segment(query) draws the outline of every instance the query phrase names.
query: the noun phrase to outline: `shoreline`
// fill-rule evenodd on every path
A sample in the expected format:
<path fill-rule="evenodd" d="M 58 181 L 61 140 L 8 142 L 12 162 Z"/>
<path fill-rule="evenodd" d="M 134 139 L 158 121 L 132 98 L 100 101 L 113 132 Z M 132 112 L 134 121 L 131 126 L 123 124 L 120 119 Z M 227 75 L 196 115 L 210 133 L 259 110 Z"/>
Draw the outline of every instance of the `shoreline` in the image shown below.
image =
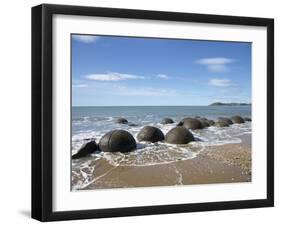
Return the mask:
<path fill-rule="evenodd" d="M 232 144 L 227 144 L 216 146 L 212 146 L 208 147 L 197 155 L 195 158 L 159 165 L 137 166 L 113 166 L 103 159 L 95 168 L 95 180 L 81 190 L 107 189 L 114 188 L 125 188 L 142 187 L 161 186 L 184 185 L 206 184 L 225 183 L 251 182 L 251 134 L 246 134 L 240 137 L 242 143 Z"/>

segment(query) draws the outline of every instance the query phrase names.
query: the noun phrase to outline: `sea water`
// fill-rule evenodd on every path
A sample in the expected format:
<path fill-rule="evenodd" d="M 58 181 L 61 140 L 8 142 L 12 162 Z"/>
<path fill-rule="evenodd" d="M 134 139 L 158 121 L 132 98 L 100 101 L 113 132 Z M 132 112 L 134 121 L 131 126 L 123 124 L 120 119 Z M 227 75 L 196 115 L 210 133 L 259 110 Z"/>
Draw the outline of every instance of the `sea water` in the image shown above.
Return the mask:
<path fill-rule="evenodd" d="M 101 153 L 92 154 L 90 158 L 75 160 L 72 161 L 72 173 L 76 175 L 75 180 L 74 189 L 79 189 L 85 187 L 94 180 L 95 163 L 101 159 L 106 160 L 111 166 L 141 166 L 163 164 L 167 164 L 196 157 L 196 155 L 209 146 L 220 145 L 234 143 L 241 143 L 240 137 L 244 134 L 251 134 L 251 122 L 247 122 L 242 124 L 234 124 L 229 127 L 216 127 L 212 126 L 201 130 L 195 130 L 191 131 L 194 136 L 196 141 L 183 145 L 174 145 L 163 142 L 151 143 L 137 141 L 136 137 L 138 133 L 143 127 L 148 125 L 158 127 L 165 134 L 171 129 L 175 127 L 180 120 L 186 117 L 191 117 L 198 116 L 210 119 L 215 120 L 219 117 L 230 117 L 235 115 L 239 115 L 243 117 L 251 117 L 251 106 L 127 106 L 123 106 L 113 107 L 72 107 L 72 154 L 76 153 L 82 145 L 94 139 L 98 144 L 101 137 L 106 133 L 115 129 L 122 129 L 131 133 L 135 138 L 137 142 L 137 150 L 130 153 Z M 114 121 L 119 117 L 125 117 L 129 122 L 129 124 L 118 124 Z M 175 123 L 162 125 L 161 120 L 166 117 L 172 118 Z M 136 126 L 130 126 L 130 123 L 136 124 Z"/>

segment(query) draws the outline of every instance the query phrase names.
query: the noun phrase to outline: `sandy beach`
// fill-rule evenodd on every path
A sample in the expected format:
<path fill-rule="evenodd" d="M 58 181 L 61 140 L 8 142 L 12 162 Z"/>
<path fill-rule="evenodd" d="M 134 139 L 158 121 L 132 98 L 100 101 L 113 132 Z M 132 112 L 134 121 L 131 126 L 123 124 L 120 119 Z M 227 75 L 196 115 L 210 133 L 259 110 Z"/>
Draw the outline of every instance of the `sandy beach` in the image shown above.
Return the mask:
<path fill-rule="evenodd" d="M 142 166 L 112 166 L 108 161 L 101 159 L 95 166 L 95 176 L 87 186 L 83 188 L 84 190 L 99 189 L 134 187 L 161 186 L 183 185 L 200 184 L 225 183 L 246 182 L 251 182 L 251 134 L 246 134 L 241 137 L 242 143 L 229 144 L 207 147 L 194 158 L 181 161 L 182 160 L 166 164 Z"/>

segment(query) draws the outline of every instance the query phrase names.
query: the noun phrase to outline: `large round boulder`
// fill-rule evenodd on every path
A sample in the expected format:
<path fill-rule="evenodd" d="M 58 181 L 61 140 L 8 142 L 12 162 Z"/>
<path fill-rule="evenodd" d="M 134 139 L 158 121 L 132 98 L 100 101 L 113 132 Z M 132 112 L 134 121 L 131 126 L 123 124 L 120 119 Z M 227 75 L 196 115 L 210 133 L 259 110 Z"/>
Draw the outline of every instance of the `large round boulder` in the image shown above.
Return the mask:
<path fill-rule="evenodd" d="M 136 150 L 136 142 L 133 136 L 128 132 L 124 130 L 114 130 L 107 133 L 100 139 L 99 146 L 100 150 L 104 152 L 129 152 L 134 150 L 135 148 Z"/>
<path fill-rule="evenodd" d="M 250 117 L 246 117 L 245 116 L 244 121 L 248 121 L 251 122 L 252 121 Z"/>
<path fill-rule="evenodd" d="M 172 129 L 167 133 L 165 137 L 165 141 L 168 143 L 175 144 L 186 144 L 192 141 L 194 141 L 194 137 L 192 133 L 189 130 L 182 126 L 178 126 Z"/>
<path fill-rule="evenodd" d="M 140 141 L 146 141 L 154 143 L 155 142 L 161 141 L 165 139 L 163 132 L 159 129 L 155 127 L 150 126 L 146 126 L 144 127 L 143 127 L 139 133 L 138 132 L 137 139 Z"/>
<path fill-rule="evenodd" d="M 98 152 L 98 146 L 95 141 L 91 141 L 85 144 L 79 149 L 77 153 L 72 156 L 72 159 L 76 159 L 80 158 L 85 157 L 96 152 L 97 150 Z"/>
<path fill-rule="evenodd" d="M 220 122 L 225 122 L 229 124 L 229 125 L 233 124 L 232 120 L 228 118 L 224 117 L 219 117 L 218 120 Z"/>
<path fill-rule="evenodd" d="M 223 121 L 219 121 L 215 122 L 214 126 L 219 127 L 229 127 L 229 124 L 227 122 Z"/>
<path fill-rule="evenodd" d="M 210 125 L 208 121 L 209 120 L 203 120 L 201 121 L 200 119 L 202 128 L 210 127 Z"/>
<path fill-rule="evenodd" d="M 193 118 L 186 118 L 182 120 L 183 124 L 184 127 L 188 129 L 202 129 L 202 125 L 200 121 L 200 120 Z"/>
<path fill-rule="evenodd" d="M 124 118 L 120 117 L 121 118 L 117 118 L 116 121 L 115 119 L 116 123 L 123 124 L 128 124 L 128 120 Z"/>
<path fill-rule="evenodd" d="M 233 116 L 231 119 L 233 122 L 234 123 L 240 124 L 245 122 L 243 118 L 242 117 L 237 115 L 238 116 Z"/>
<path fill-rule="evenodd" d="M 163 120 L 162 118 L 161 124 L 171 124 L 175 122 L 170 118 L 164 118 Z"/>
<path fill-rule="evenodd" d="M 205 128 L 210 126 L 209 120 L 206 118 L 199 118 L 199 120 L 201 123 L 202 128 Z"/>

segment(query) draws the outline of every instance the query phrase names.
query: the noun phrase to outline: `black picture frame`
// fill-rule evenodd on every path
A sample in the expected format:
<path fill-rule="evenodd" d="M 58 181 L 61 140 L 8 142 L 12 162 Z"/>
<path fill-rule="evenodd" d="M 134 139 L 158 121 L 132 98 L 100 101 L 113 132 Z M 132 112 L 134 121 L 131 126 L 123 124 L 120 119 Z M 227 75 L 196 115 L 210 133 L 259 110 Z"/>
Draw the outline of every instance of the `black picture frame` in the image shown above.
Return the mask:
<path fill-rule="evenodd" d="M 274 19 L 230 16 L 196 14 L 171 12 L 151 11 L 111 8 L 90 7 L 43 4 L 32 8 L 32 218 L 43 221 L 71 220 L 75 219 L 98 218 L 130 216 L 140 215 L 161 214 L 202 211 L 221 210 L 251 208 L 274 206 Z M 186 204 L 176 204 L 153 206 L 84 210 L 79 210 L 56 212 L 52 210 L 52 143 L 52 35 L 52 18 L 54 14 L 93 16 L 103 17 L 137 19 L 190 22 L 235 25 L 260 26 L 267 28 L 267 198 L 265 199 L 217 202 Z"/>

